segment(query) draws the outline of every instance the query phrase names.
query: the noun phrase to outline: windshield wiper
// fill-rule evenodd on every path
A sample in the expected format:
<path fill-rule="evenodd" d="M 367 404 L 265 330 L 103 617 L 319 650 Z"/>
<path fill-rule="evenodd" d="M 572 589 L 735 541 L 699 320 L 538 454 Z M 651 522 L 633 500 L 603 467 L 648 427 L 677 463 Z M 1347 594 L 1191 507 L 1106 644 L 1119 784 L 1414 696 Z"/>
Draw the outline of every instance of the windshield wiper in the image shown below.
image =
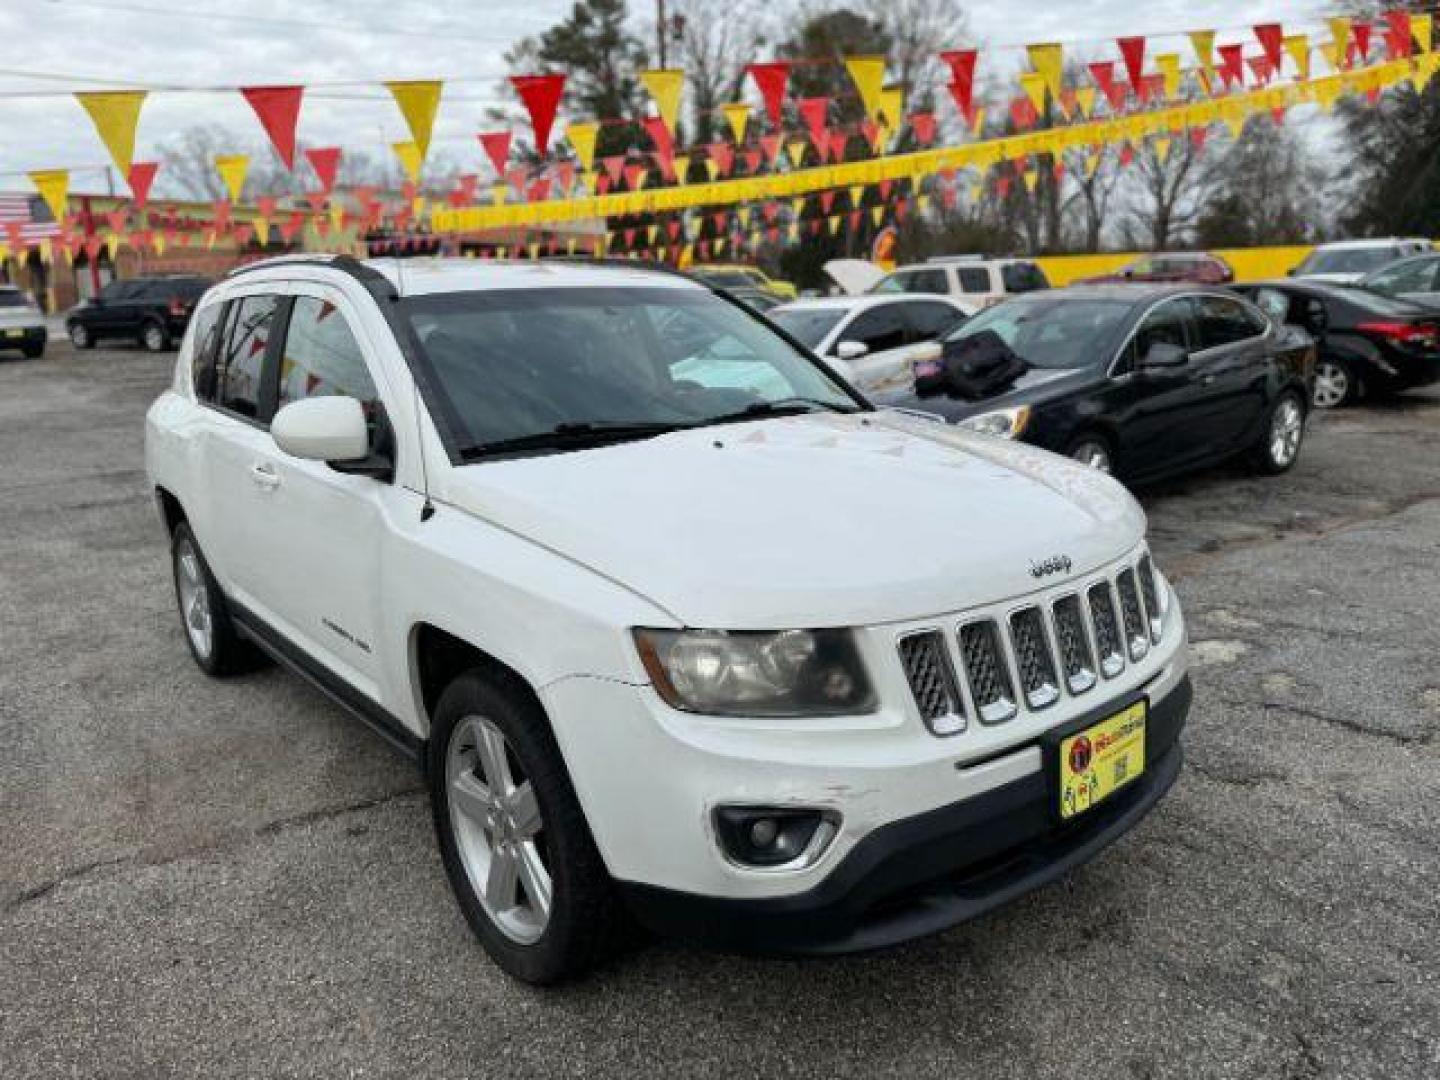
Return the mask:
<path fill-rule="evenodd" d="M 560 423 L 549 430 L 476 444 L 462 449 L 462 455 L 466 460 L 536 450 L 575 449 L 649 438 L 690 427 L 690 423 L 584 421 Z"/>
<path fill-rule="evenodd" d="M 710 426 L 752 419 L 806 414 L 821 411 L 849 414 L 860 411 L 859 407 L 851 407 L 828 401 L 804 397 L 792 397 L 770 401 L 756 401 L 739 410 L 708 418 L 695 426 Z"/>

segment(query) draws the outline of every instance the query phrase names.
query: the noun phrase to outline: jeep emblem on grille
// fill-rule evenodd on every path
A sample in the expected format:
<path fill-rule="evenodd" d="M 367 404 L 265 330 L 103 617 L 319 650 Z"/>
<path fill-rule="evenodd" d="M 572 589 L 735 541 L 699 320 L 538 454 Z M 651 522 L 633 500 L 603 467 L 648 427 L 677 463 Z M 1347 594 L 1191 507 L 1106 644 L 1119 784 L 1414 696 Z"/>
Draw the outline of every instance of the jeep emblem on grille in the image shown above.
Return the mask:
<path fill-rule="evenodd" d="M 1072 561 L 1067 555 L 1057 555 L 1038 562 L 1031 561 L 1030 571 L 1033 577 L 1041 578 L 1058 573 L 1069 573 L 1072 568 Z"/>

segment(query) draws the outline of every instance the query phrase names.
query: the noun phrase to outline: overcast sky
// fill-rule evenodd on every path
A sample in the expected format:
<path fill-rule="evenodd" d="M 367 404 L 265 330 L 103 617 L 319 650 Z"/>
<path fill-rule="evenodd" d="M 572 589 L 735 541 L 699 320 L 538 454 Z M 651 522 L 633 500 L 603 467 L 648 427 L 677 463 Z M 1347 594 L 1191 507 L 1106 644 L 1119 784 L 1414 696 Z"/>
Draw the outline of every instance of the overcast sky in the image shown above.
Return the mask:
<path fill-rule="evenodd" d="M 385 79 L 452 78 L 442 103 L 434 146 L 482 165 L 483 155 L 475 138 L 504 69 L 502 53 L 513 40 L 542 31 L 565 16 L 570 0 L 188 0 L 0 0 L 0 190 L 27 190 L 26 169 L 71 167 L 73 190 L 103 190 L 101 167 L 108 159 L 81 107 L 66 95 L 75 89 L 110 89 L 136 83 L 188 87 L 258 84 L 377 83 Z M 981 72 L 1014 69 L 1021 54 L 1012 47 L 1028 41 L 1061 40 L 1090 55 L 1108 55 L 1102 42 L 1126 34 L 1222 26 L 1219 41 L 1253 40 L 1242 24 L 1281 20 L 1289 31 L 1321 32 L 1327 5 L 1319 0 L 1162 0 L 1036 0 L 1024 5 L 1007 2 L 965 4 L 970 31 L 983 50 Z M 380 152 L 408 135 L 383 87 L 357 85 L 310 93 L 301 112 L 300 142 Z M 263 135 L 244 100 L 230 92 L 154 93 L 143 108 L 136 159 L 149 157 L 158 142 L 195 123 L 220 123 L 236 133 L 237 142 L 262 145 Z M 653 27 L 653 0 L 630 0 L 638 31 Z M 1185 44 L 1182 37 L 1155 43 L 1150 53 Z M 54 76 L 79 76 L 83 83 L 56 80 Z"/>

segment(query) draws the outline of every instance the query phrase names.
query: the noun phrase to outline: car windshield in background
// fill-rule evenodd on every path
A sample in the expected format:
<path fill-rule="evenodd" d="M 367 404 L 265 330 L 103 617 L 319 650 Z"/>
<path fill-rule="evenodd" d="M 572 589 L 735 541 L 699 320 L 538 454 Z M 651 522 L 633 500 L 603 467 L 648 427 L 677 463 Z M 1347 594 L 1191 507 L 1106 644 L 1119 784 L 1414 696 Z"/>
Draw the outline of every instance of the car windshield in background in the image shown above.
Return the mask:
<path fill-rule="evenodd" d="M 768 314 L 771 320 L 807 347 L 813 349 L 817 348 L 831 330 L 838 324 L 845 314 L 843 309 L 816 308 L 812 309 L 797 309 L 773 310 Z"/>
<path fill-rule="evenodd" d="M 715 272 L 707 272 L 696 275 L 700 280 L 715 287 L 726 288 L 754 286 L 757 282 L 755 278 L 740 271 L 719 271 Z"/>
<path fill-rule="evenodd" d="M 408 298 L 403 304 L 424 349 L 467 455 L 566 447 L 793 411 L 854 411 L 862 406 L 819 366 L 743 309 L 710 293 L 691 289 L 623 287 L 469 292 Z"/>
<path fill-rule="evenodd" d="M 1368 272 L 1395 260 L 1398 253 L 1392 248 L 1357 248 L 1351 249 L 1318 250 L 1313 252 L 1302 262 L 1297 271 L 1299 275 L 1330 273 L 1359 274 Z"/>
<path fill-rule="evenodd" d="M 27 306 L 27 301 L 25 295 L 19 291 L 11 290 L 0 290 L 0 308 L 18 308 Z"/>
<path fill-rule="evenodd" d="M 948 337 L 947 342 L 960 341 L 986 331 L 996 334 L 1018 355 L 1033 367 L 1059 369 L 1087 367 L 1110 359 L 1104 347 L 1131 312 L 1134 303 L 1122 300 L 1078 299 L 1049 294 L 1043 297 L 1010 300 L 981 312 Z"/>
<path fill-rule="evenodd" d="M 1435 309 L 1420 303 L 1398 297 L 1391 297 L 1362 286 L 1343 287 L 1339 290 L 1345 299 L 1368 312 L 1378 315 L 1399 317 L 1432 316 L 1436 314 Z"/>

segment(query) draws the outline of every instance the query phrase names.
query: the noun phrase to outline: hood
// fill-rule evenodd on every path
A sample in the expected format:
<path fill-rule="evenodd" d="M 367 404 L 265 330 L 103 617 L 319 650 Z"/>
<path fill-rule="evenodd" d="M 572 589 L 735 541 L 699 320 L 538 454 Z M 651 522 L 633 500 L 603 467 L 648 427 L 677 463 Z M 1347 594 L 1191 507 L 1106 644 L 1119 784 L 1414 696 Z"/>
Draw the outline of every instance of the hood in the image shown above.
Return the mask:
<path fill-rule="evenodd" d="M 1129 551 L 1143 538 L 1144 515 L 1130 494 L 1105 475 L 1041 451 L 892 412 L 858 415 L 815 414 L 679 432 L 647 440 L 577 452 L 463 466 L 449 471 L 436 497 L 600 573 L 665 609 L 686 626 L 737 629 L 871 625 L 948 613 L 1034 591 L 1031 563 L 1066 556 L 1078 576 Z"/>
<path fill-rule="evenodd" d="M 1036 403 L 1088 384 L 1095 379 L 1095 372 L 1089 368 L 1071 369 L 1031 368 L 997 393 L 982 398 L 970 399 L 950 390 L 920 394 L 912 386 L 903 392 L 872 396 L 872 400 L 877 404 L 893 408 L 912 409 L 937 415 L 951 421 L 961 420 L 997 409 Z"/>
<path fill-rule="evenodd" d="M 835 259 L 824 263 L 823 269 L 827 276 L 848 295 L 861 295 L 867 293 L 886 276 L 886 271 L 874 263 L 865 260 L 853 259 Z"/>

